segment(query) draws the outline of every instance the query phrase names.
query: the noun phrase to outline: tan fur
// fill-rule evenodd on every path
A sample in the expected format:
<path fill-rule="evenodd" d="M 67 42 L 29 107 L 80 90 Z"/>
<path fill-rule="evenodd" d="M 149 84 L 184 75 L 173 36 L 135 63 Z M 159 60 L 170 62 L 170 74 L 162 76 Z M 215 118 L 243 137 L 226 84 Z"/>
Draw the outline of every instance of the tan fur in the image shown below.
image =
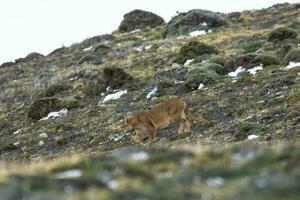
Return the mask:
<path fill-rule="evenodd" d="M 139 143 L 148 135 L 147 143 L 150 144 L 154 142 L 156 134 L 157 129 L 167 128 L 171 122 L 177 122 L 180 126 L 178 130 L 178 134 L 186 133 L 190 131 L 190 124 L 187 119 L 187 115 L 192 117 L 192 115 L 189 111 L 186 104 L 182 99 L 178 98 L 171 98 L 164 102 L 155 108 L 147 110 L 140 111 L 135 113 L 131 116 L 127 118 L 122 126 L 123 130 L 134 129 L 136 133 L 134 137 L 134 142 Z M 204 122 L 204 119 L 200 120 L 195 118 L 194 119 L 199 122 Z"/>

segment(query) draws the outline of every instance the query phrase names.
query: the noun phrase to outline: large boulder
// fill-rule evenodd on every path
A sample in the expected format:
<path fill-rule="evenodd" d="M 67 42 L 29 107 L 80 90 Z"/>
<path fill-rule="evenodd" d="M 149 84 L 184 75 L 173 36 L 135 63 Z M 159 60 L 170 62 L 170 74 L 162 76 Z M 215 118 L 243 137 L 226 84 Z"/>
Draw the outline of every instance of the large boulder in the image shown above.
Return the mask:
<path fill-rule="evenodd" d="M 48 113 L 61 109 L 61 103 L 57 98 L 53 98 L 51 97 L 49 98 L 45 98 L 39 99 L 33 102 L 30 106 L 27 112 L 27 116 L 32 119 L 37 120 L 38 120 L 46 116 L 47 116 Z"/>
<path fill-rule="evenodd" d="M 124 15 L 124 18 L 119 27 L 119 31 L 122 32 L 128 32 L 132 31 L 136 29 L 140 29 L 144 28 L 149 27 L 153 28 L 157 26 L 162 25 L 165 23 L 163 19 L 159 16 L 155 14 L 154 13 L 136 9 Z"/>
<path fill-rule="evenodd" d="M 121 87 L 127 83 L 130 83 L 133 79 L 133 77 L 120 68 L 104 68 L 102 73 L 100 77 L 95 81 L 97 82 L 89 81 L 87 84 L 85 94 L 88 96 L 97 96 L 106 91 L 108 87 L 111 89 L 120 89 Z"/>
<path fill-rule="evenodd" d="M 274 30 L 269 34 L 268 39 L 269 41 L 274 42 L 282 41 L 286 39 L 295 39 L 297 36 L 298 35 L 297 32 L 290 28 L 285 27 L 281 27 L 279 28 L 278 28 Z"/>
<path fill-rule="evenodd" d="M 199 56 L 206 54 L 216 54 L 217 52 L 216 48 L 207 44 L 196 41 L 192 41 L 182 46 L 180 50 L 175 59 L 175 62 L 180 64 L 184 64 L 188 59 L 193 59 Z"/>
<path fill-rule="evenodd" d="M 170 37 L 170 36 L 187 35 L 191 32 L 196 31 L 206 31 L 217 28 L 221 26 L 227 25 L 227 21 L 223 17 L 216 13 L 211 11 L 198 9 L 194 9 L 186 13 L 181 13 L 171 19 L 163 33 L 163 38 Z"/>

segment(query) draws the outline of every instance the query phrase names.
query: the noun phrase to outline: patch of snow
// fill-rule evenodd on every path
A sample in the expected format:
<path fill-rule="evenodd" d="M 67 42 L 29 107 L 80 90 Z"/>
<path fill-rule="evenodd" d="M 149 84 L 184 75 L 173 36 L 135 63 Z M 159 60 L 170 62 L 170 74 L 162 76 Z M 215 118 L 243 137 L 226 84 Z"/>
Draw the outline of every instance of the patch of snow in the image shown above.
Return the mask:
<path fill-rule="evenodd" d="M 159 178 L 169 178 L 173 176 L 173 173 L 171 171 L 168 171 L 160 173 L 158 175 Z"/>
<path fill-rule="evenodd" d="M 200 83 L 198 87 L 198 90 L 200 90 L 204 88 L 204 84 L 202 83 Z"/>
<path fill-rule="evenodd" d="M 184 81 L 175 80 L 174 83 L 176 85 L 178 85 L 184 83 Z"/>
<path fill-rule="evenodd" d="M 184 63 L 184 67 L 185 66 L 191 65 L 189 64 L 191 63 L 195 60 L 193 59 L 189 59 L 185 61 L 187 62 Z"/>
<path fill-rule="evenodd" d="M 247 138 L 248 140 L 252 140 L 258 138 L 259 136 L 252 134 L 253 135 L 249 135 Z"/>
<path fill-rule="evenodd" d="M 263 70 L 262 64 L 260 64 L 260 65 L 251 69 L 246 70 L 252 75 L 254 75 L 258 72 L 256 71 Z"/>
<path fill-rule="evenodd" d="M 140 29 L 136 29 L 134 30 L 128 33 L 131 33 L 129 34 L 140 32 L 141 30 Z"/>
<path fill-rule="evenodd" d="M 44 145 L 44 141 L 40 140 L 38 144 L 39 146 L 43 146 Z"/>
<path fill-rule="evenodd" d="M 86 48 L 84 48 L 83 51 L 88 51 L 92 49 L 92 46 Z"/>
<path fill-rule="evenodd" d="M 197 30 L 195 31 L 193 31 L 189 33 L 189 36 L 193 36 L 192 37 L 204 35 L 207 33 L 205 30 L 199 30 L 201 31 Z"/>
<path fill-rule="evenodd" d="M 211 33 L 212 32 L 211 28 L 209 31 L 208 29 L 208 33 Z"/>
<path fill-rule="evenodd" d="M 182 35 L 180 36 L 179 36 L 175 39 L 185 39 L 186 37 Z"/>
<path fill-rule="evenodd" d="M 136 51 L 141 52 L 142 52 L 144 48 L 145 47 L 142 46 L 134 48 Z"/>
<path fill-rule="evenodd" d="M 77 80 L 79 77 L 77 76 L 72 78 L 68 79 L 71 81 Z"/>
<path fill-rule="evenodd" d="M 119 187 L 119 185 L 118 181 L 114 180 L 111 180 L 106 183 L 108 188 L 113 189 L 115 189 Z"/>
<path fill-rule="evenodd" d="M 238 75 L 240 73 L 244 71 L 246 71 L 244 70 L 246 69 L 241 66 L 239 66 L 235 71 L 228 73 L 228 76 L 234 78 L 236 78 Z"/>
<path fill-rule="evenodd" d="M 118 142 L 125 138 L 132 133 L 126 133 L 124 134 L 115 134 L 109 137 L 107 142 L 111 141 Z M 99 143 L 102 144 L 104 143 Z"/>
<path fill-rule="evenodd" d="M 266 179 L 260 179 L 256 181 L 256 185 L 260 188 L 263 188 L 267 186 L 267 182 Z"/>
<path fill-rule="evenodd" d="M 13 145 L 15 146 L 17 146 L 21 143 L 19 142 L 14 142 Z"/>
<path fill-rule="evenodd" d="M 138 152 L 136 152 L 131 154 L 129 157 L 130 159 L 140 161 L 144 161 L 148 159 L 149 157 L 149 156 L 146 152 L 142 151 Z"/>
<path fill-rule="evenodd" d="M 207 24 L 208 23 L 204 22 L 200 25 L 205 26 L 207 26 Z"/>
<path fill-rule="evenodd" d="M 77 169 L 73 169 L 71 170 L 70 170 L 63 172 L 57 174 L 56 177 L 58 179 L 74 178 L 78 178 L 78 177 L 82 176 L 82 174 L 81 170 Z"/>
<path fill-rule="evenodd" d="M 39 136 L 39 137 L 44 138 L 48 138 L 48 137 L 47 133 L 41 133 Z"/>
<path fill-rule="evenodd" d="M 145 50 L 147 50 L 151 49 L 152 45 L 147 45 L 146 47 L 145 45 Z"/>
<path fill-rule="evenodd" d="M 155 85 L 155 88 L 147 94 L 146 98 L 148 99 L 152 97 L 154 94 L 155 96 L 156 91 L 157 92 L 158 89 Z"/>
<path fill-rule="evenodd" d="M 51 119 L 60 117 L 65 116 L 66 116 L 68 112 L 67 108 L 64 108 L 59 111 L 55 112 L 51 112 L 46 116 L 48 117 L 45 117 L 39 120 L 40 121 Z"/>
<path fill-rule="evenodd" d="M 20 133 L 22 129 L 20 129 L 18 130 L 12 133 L 14 134 L 12 135 Z"/>
<path fill-rule="evenodd" d="M 214 187 L 218 187 L 224 185 L 225 181 L 222 177 L 216 176 L 218 177 L 211 177 L 207 178 L 206 183 L 208 186 Z"/>
<path fill-rule="evenodd" d="M 116 92 L 117 93 L 109 94 L 106 96 L 105 97 L 102 101 L 101 103 L 104 103 L 111 100 L 115 100 L 120 98 L 122 96 L 127 93 L 127 90 L 116 90 Z"/>
<path fill-rule="evenodd" d="M 284 68 L 289 69 L 293 69 L 291 68 L 299 67 L 300 66 L 300 62 L 289 62 L 289 65 Z"/>

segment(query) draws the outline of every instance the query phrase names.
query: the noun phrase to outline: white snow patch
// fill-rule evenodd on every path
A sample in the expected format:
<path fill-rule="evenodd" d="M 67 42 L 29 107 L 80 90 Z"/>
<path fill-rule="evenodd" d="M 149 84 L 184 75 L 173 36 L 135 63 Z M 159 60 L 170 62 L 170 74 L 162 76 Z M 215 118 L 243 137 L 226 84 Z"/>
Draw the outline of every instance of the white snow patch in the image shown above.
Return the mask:
<path fill-rule="evenodd" d="M 207 24 L 208 23 L 204 22 L 200 25 L 205 26 L 207 26 Z"/>
<path fill-rule="evenodd" d="M 22 129 L 20 129 L 14 132 L 13 133 L 13 134 L 17 134 L 21 132 Z"/>
<path fill-rule="evenodd" d="M 244 71 L 245 71 L 245 67 L 244 69 L 242 66 L 239 66 L 235 71 L 228 73 L 228 77 L 229 76 L 233 78 L 237 78 L 238 74 Z"/>
<path fill-rule="evenodd" d="M 214 187 L 218 187 L 224 185 L 225 181 L 222 177 L 216 176 L 218 177 L 211 177 L 207 178 L 206 182 L 208 186 Z"/>
<path fill-rule="evenodd" d="M 63 172 L 57 174 L 56 177 L 58 179 L 74 178 L 77 178 L 81 176 L 82 174 L 81 170 L 77 169 L 74 169 L 70 170 Z"/>
<path fill-rule="evenodd" d="M 21 143 L 19 142 L 14 142 L 13 145 L 15 146 L 17 146 Z"/>
<path fill-rule="evenodd" d="M 184 83 L 184 81 L 175 80 L 174 83 L 176 85 L 178 85 Z"/>
<path fill-rule="evenodd" d="M 45 117 L 41 119 L 40 120 L 40 121 L 45 120 L 56 118 L 64 116 L 66 116 L 68 112 L 67 108 L 64 108 L 59 111 L 55 112 L 51 112 Z"/>
<path fill-rule="evenodd" d="M 259 136 L 252 134 L 253 135 L 249 135 L 247 138 L 248 140 L 252 140 L 258 138 Z"/>
<path fill-rule="evenodd" d="M 211 28 L 209 31 L 208 29 L 208 33 L 211 33 L 212 32 Z"/>
<path fill-rule="evenodd" d="M 186 37 L 182 35 L 180 36 L 179 36 L 175 39 L 181 39 L 179 40 L 184 39 L 186 38 Z"/>
<path fill-rule="evenodd" d="M 79 77 L 77 76 L 72 78 L 68 79 L 71 81 L 77 80 Z"/>
<path fill-rule="evenodd" d="M 198 87 L 198 90 L 200 90 L 204 88 L 204 84 L 202 83 L 200 83 Z"/>
<path fill-rule="evenodd" d="M 106 96 L 105 97 L 102 101 L 101 103 L 104 103 L 111 100 L 115 100 L 120 98 L 122 96 L 127 93 L 127 90 L 115 90 L 116 92 L 117 93 L 109 94 Z"/>
<path fill-rule="evenodd" d="M 147 50 L 151 49 L 152 45 L 147 45 L 146 47 L 145 45 L 145 50 Z"/>
<path fill-rule="evenodd" d="M 106 183 L 108 188 L 113 189 L 115 189 L 119 187 L 119 185 L 118 181 L 114 180 L 111 180 Z"/>
<path fill-rule="evenodd" d="M 169 178 L 173 176 L 173 172 L 169 171 L 164 172 L 160 173 L 158 175 L 159 178 Z"/>
<path fill-rule="evenodd" d="M 139 46 L 141 47 L 136 47 L 135 50 L 139 52 L 142 52 L 144 48 L 143 46 Z"/>
<path fill-rule="evenodd" d="M 136 29 L 134 30 L 128 33 L 131 33 L 129 34 L 140 32 L 141 30 L 140 29 Z"/>
<path fill-rule="evenodd" d="M 291 68 L 299 67 L 300 66 L 300 62 L 289 62 L 289 65 L 284 68 L 289 69 L 293 69 Z"/>
<path fill-rule="evenodd" d="M 262 70 L 263 70 L 263 69 L 262 65 L 263 66 L 261 63 L 260 65 L 251 69 L 246 70 L 252 75 L 254 75 L 258 72 L 256 71 Z"/>
<path fill-rule="evenodd" d="M 191 63 L 195 60 L 193 59 L 189 59 L 185 61 L 187 62 L 184 63 L 184 67 L 185 66 L 191 65 L 189 64 Z"/>
<path fill-rule="evenodd" d="M 155 96 L 156 91 L 157 92 L 158 89 L 155 85 L 155 88 L 147 94 L 146 98 L 148 99 L 152 97 L 154 94 Z"/>
<path fill-rule="evenodd" d="M 192 37 L 204 35 L 207 33 L 205 30 L 195 30 L 197 31 L 193 31 L 189 33 L 189 36 L 193 36 Z"/>
<path fill-rule="evenodd" d="M 92 49 L 92 46 L 86 48 L 84 48 L 83 51 L 88 51 Z"/>
<path fill-rule="evenodd" d="M 130 159 L 138 161 L 144 161 L 148 159 L 149 157 L 149 156 L 146 152 L 142 151 L 138 152 L 136 152 L 131 154 L 129 157 Z"/>

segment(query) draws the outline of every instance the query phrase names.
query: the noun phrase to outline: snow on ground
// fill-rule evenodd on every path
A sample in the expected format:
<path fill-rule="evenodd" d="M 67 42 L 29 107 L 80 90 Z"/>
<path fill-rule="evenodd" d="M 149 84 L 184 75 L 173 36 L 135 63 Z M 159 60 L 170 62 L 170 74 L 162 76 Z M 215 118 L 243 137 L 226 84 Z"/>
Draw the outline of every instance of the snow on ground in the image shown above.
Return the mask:
<path fill-rule="evenodd" d="M 256 71 L 263 70 L 263 66 L 261 63 L 260 65 L 251 69 L 246 70 L 252 75 L 254 75 L 258 72 Z"/>
<path fill-rule="evenodd" d="M 184 81 L 176 80 L 174 82 L 175 85 L 178 85 L 184 83 Z"/>
<path fill-rule="evenodd" d="M 259 136 L 252 134 L 253 135 L 249 135 L 247 138 L 248 140 L 252 140 L 258 138 Z"/>
<path fill-rule="evenodd" d="M 128 33 L 131 33 L 129 34 L 140 32 L 141 30 L 140 29 L 136 29 L 134 30 Z"/>
<path fill-rule="evenodd" d="M 224 185 L 225 181 L 222 177 L 216 176 L 218 177 L 208 177 L 206 181 L 206 184 L 209 186 L 214 187 L 218 187 Z"/>
<path fill-rule="evenodd" d="M 86 48 L 84 48 L 83 51 L 88 51 L 92 49 L 92 46 Z"/>
<path fill-rule="evenodd" d="M 198 87 L 198 90 L 200 90 L 204 88 L 204 84 L 202 83 L 200 83 Z"/>
<path fill-rule="evenodd" d="M 40 120 L 40 121 L 45 120 L 56 118 L 64 116 L 66 116 L 68 112 L 67 108 L 64 108 L 59 111 L 54 112 L 50 112 L 47 116 L 41 119 Z"/>
<path fill-rule="evenodd" d="M 20 133 L 22 129 L 20 129 L 18 130 L 12 133 L 14 134 L 12 135 Z"/>
<path fill-rule="evenodd" d="M 300 67 L 300 62 L 289 62 L 289 65 L 284 68 L 289 69 L 291 69 L 296 67 Z"/>
<path fill-rule="evenodd" d="M 133 49 L 137 50 L 135 51 L 141 52 L 145 49 L 144 48 L 143 46 L 140 46 Z"/>
<path fill-rule="evenodd" d="M 57 174 L 56 177 L 58 179 L 62 179 L 73 178 L 77 178 L 81 176 L 82 174 L 81 170 L 77 169 L 73 169 L 71 170 L 70 170 L 63 172 Z"/>
<path fill-rule="evenodd" d="M 191 65 L 189 64 L 191 63 L 195 60 L 193 59 L 189 59 L 185 61 L 187 62 L 184 63 L 184 67 L 185 66 Z"/>
<path fill-rule="evenodd" d="M 237 78 L 238 74 L 244 71 L 245 71 L 245 67 L 244 69 L 242 66 L 239 66 L 235 71 L 228 73 L 228 77 L 229 76 L 233 78 Z"/>
<path fill-rule="evenodd" d="M 154 94 L 155 96 L 156 91 L 157 92 L 158 89 L 155 85 L 155 88 L 147 94 L 146 98 L 148 99 L 152 97 Z"/>
<path fill-rule="evenodd" d="M 204 30 L 198 30 L 196 31 L 191 32 L 190 31 L 189 36 L 195 37 L 196 36 L 206 35 L 204 34 L 208 33 Z"/>
<path fill-rule="evenodd" d="M 104 98 L 101 103 L 104 103 L 111 100 L 115 100 L 120 98 L 122 96 L 127 93 L 127 90 L 114 90 L 115 93 L 111 94 L 109 94 L 106 96 Z"/>
<path fill-rule="evenodd" d="M 147 50 L 151 49 L 152 45 L 147 45 L 146 47 L 145 45 L 145 50 Z"/>

